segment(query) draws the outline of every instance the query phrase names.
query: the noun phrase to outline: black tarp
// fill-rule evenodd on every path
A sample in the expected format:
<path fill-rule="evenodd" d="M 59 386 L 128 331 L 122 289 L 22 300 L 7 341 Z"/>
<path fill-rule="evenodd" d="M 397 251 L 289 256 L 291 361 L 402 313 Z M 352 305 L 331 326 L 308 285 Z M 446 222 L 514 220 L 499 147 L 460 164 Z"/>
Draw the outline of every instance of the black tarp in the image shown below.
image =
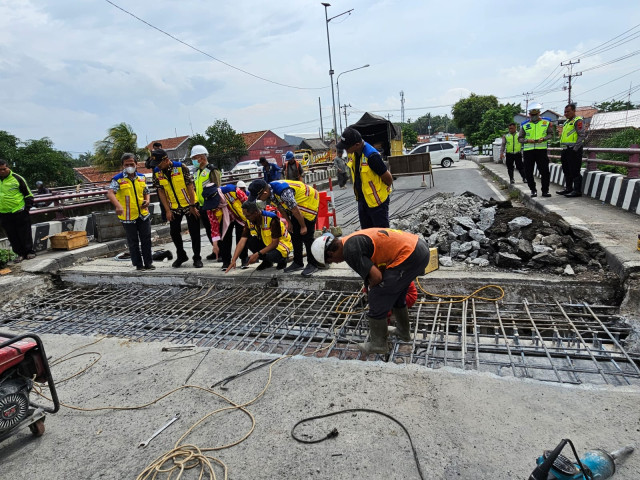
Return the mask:
<path fill-rule="evenodd" d="M 350 126 L 360 132 L 364 140 L 379 150 L 385 157 L 391 155 L 391 148 L 390 139 L 400 139 L 400 131 L 388 120 L 383 117 L 366 112 L 358 121 Z"/>

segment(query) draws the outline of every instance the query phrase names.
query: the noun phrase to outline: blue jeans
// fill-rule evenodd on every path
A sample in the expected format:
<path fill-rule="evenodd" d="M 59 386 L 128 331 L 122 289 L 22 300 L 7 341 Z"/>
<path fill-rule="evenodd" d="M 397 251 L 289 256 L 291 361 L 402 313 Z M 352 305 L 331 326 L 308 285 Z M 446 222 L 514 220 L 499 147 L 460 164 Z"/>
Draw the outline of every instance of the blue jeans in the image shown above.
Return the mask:
<path fill-rule="evenodd" d="M 126 238 L 131 258 L 132 264 L 137 267 L 142 266 L 144 260 L 144 266 L 151 266 L 153 262 L 152 258 L 151 225 L 150 215 L 145 221 L 140 217 L 133 223 L 122 223 L 126 234 Z"/>

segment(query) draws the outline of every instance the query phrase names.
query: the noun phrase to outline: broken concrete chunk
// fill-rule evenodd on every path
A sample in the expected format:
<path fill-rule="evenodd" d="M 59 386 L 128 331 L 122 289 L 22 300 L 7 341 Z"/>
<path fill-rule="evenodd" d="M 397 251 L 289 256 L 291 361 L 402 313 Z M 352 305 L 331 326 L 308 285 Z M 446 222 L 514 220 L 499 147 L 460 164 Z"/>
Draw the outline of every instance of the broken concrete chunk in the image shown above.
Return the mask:
<path fill-rule="evenodd" d="M 534 253 L 542 253 L 551 251 L 552 249 L 551 247 L 540 244 L 533 244 L 532 248 Z"/>
<path fill-rule="evenodd" d="M 460 252 L 465 253 L 467 253 L 473 250 L 473 242 L 465 242 L 460 245 Z M 479 245 L 478 243 L 478 247 L 479 249 Z"/>
<path fill-rule="evenodd" d="M 542 242 L 543 245 L 554 247 L 561 244 L 562 242 L 562 237 L 556 234 L 552 234 L 547 236 L 543 237 Z"/>
<path fill-rule="evenodd" d="M 528 226 L 531 225 L 532 221 L 530 218 L 526 217 L 517 217 L 508 222 L 508 223 L 510 230 L 517 230 Z"/>
<path fill-rule="evenodd" d="M 488 259 L 480 257 L 478 257 L 471 262 L 472 264 L 477 265 L 481 267 L 485 267 L 489 265 L 490 263 Z"/>
<path fill-rule="evenodd" d="M 518 256 L 514 254 L 509 253 L 499 252 L 496 256 L 496 265 L 503 268 L 518 268 L 522 266 L 522 259 Z"/>
<path fill-rule="evenodd" d="M 533 256 L 534 250 L 532 244 L 528 241 L 524 239 L 520 239 L 517 245 L 517 254 L 522 257 L 525 258 L 529 258 Z"/>
<path fill-rule="evenodd" d="M 459 254 L 460 250 L 460 243 L 455 241 L 450 244 L 450 250 L 449 248 L 450 255 L 453 259 L 454 258 Z"/>
<path fill-rule="evenodd" d="M 462 216 L 458 217 L 454 217 L 453 220 L 463 227 L 468 230 L 477 228 L 476 227 L 475 223 L 470 217 L 466 216 Z"/>
<path fill-rule="evenodd" d="M 572 276 L 576 274 L 570 264 L 567 264 L 564 270 L 563 274 L 565 275 Z"/>
<path fill-rule="evenodd" d="M 459 225 L 458 224 L 454 224 L 452 228 L 452 229 L 456 236 L 462 236 L 466 234 L 466 230 Z"/>
<path fill-rule="evenodd" d="M 493 224 L 495 219 L 496 208 L 494 205 L 493 207 L 485 208 L 480 211 L 480 218 L 478 222 L 478 228 L 484 231 L 490 228 Z"/>
<path fill-rule="evenodd" d="M 482 239 L 487 238 L 483 230 L 477 229 L 473 229 L 469 230 L 468 234 L 472 240 L 480 242 Z"/>
<path fill-rule="evenodd" d="M 451 267 L 453 266 L 453 262 L 451 257 L 447 256 L 440 256 L 439 258 L 439 262 L 441 266 L 446 267 Z"/>

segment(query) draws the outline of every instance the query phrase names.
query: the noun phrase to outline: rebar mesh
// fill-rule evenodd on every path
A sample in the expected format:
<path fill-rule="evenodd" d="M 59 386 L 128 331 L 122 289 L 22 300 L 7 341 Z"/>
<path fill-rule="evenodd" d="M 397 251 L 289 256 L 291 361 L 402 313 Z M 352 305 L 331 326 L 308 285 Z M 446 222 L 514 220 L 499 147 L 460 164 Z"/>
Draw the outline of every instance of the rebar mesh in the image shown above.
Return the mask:
<path fill-rule="evenodd" d="M 98 286 L 88 287 L 65 285 L 38 295 L 27 296 L 3 306 L 0 312 L 0 325 L 40 333 L 106 335 L 150 342 L 159 340 L 208 347 L 288 355 L 303 354 L 344 359 L 362 359 L 355 344 L 366 339 L 369 327 L 358 295 L 337 291 L 296 291 L 264 287 L 194 287 Z M 413 336 L 412 342 L 392 342 L 390 355 L 376 358 L 398 363 L 411 363 L 431 368 L 450 367 L 490 372 L 502 376 L 522 377 L 569 384 L 600 383 L 615 385 L 640 385 L 639 354 L 628 354 L 624 345 L 631 328 L 618 317 L 616 307 L 579 303 L 563 304 L 491 302 L 472 300 L 456 303 L 419 303 L 411 309 Z"/>

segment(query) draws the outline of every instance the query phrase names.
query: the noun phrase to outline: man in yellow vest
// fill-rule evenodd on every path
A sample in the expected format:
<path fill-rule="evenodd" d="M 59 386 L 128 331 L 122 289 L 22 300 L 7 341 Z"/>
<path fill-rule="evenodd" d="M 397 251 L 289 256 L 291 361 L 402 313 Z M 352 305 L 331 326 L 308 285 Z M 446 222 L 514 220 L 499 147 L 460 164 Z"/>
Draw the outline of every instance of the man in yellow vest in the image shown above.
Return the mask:
<path fill-rule="evenodd" d="M 561 191 L 555 193 L 569 197 L 581 197 L 582 179 L 580 170 L 582 165 L 583 145 L 586 135 L 586 129 L 582 117 L 576 116 L 576 104 L 569 104 L 564 108 L 564 113 L 566 120 L 563 125 L 560 143 L 562 148 L 561 157 L 562 167 L 565 178 L 565 188 Z"/>
<path fill-rule="evenodd" d="M 349 160 L 347 164 L 351 172 L 355 196 L 358 203 L 358 213 L 361 228 L 381 227 L 385 228 L 389 227 L 389 196 L 393 179 L 380 154 L 373 146 L 363 140 L 360 132 L 351 127 L 347 127 L 344 131 L 336 148 L 347 151 Z"/>
<path fill-rule="evenodd" d="M 33 207 L 34 201 L 33 195 L 23 177 L 12 172 L 6 160 L 0 158 L 0 223 L 5 231 L 12 249 L 17 256 L 13 261 L 18 263 L 25 259 L 31 259 L 35 258 L 29 210 Z"/>
<path fill-rule="evenodd" d="M 369 308 L 367 314 L 370 330 L 370 341 L 356 345 L 363 354 L 375 353 L 380 354 L 388 354 L 387 333 L 391 333 L 404 341 L 411 341 L 411 332 L 406 297 L 410 284 L 416 277 L 424 275 L 425 269 L 429 262 L 429 247 L 422 236 L 394 229 L 380 228 L 373 228 L 357 231 L 343 238 L 337 238 L 330 234 L 325 234 L 315 240 L 312 246 L 313 255 L 321 265 L 345 261 L 364 281 L 368 289 Z M 393 311 L 396 323 L 395 327 L 387 328 L 387 313 Z"/>
<path fill-rule="evenodd" d="M 212 183 L 219 187 L 221 183 L 221 173 L 215 166 L 209 163 L 208 154 L 208 150 L 202 145 L 193 145 L 191 152 L 191 158 L 196 168 L 194 171 L 194 188 L 200 214 L 200 219 L 205 229 L 206 235 L 212 245 L 213 245 L 211 230 L 211 225 L 209 221 L 208 216 L 202 209 L 204 201 L 202 194 L 203 186 L 208 183 Z M 214 251 L 205 257 L 208 260 L 213 260 L 218 257 Z"/>
<path fill-rule="evenodd" d="M 146 183 L 146 179 L 144 175 L 136 171 L 137 167 L 136 156 L 132 153 L 124 153 L 121 158 L 123 171 L 113 177 L 107 191 L 107 196 L 113 205 L 125 231 L 127 243 L 132 264 L 138 270 L 154 270 L 152 257 L 151 224 L 149 209 L 150 193 Z"/>
<path fill-rule="evenodd" d="M 541 188 L 543 197 L 551 197 L 549 190 L 550 177 L 549 166 L 549 160 L 547 152 L 548 141 L 553 137 L 553 124 L 550 120 L 540 117 L 542 105 L 538 103 L 532 103 L 529 108 L 529 113 L 530 119 L 522 123 L 518 138 L 519 142 L 523 144 L 524 156 L 524 164 L 525 174 L 532 198 L 537 197 L 536 184 L 534 174 L 534 167 L 537 167 L 541 177 Z"/>
<path fill-rule="evenodd" d="M 506 160 L 505 160 L 511 184 L 515 184 L 514 175 L 514 164 L 520 175 L 523 182 L 526 182 L 525 174 L 522 159 L 522 145 L 518 140 L 518 136 L 516 132 L 516 124 L 512 122 L 508 127 L 508 133 L 502 137 L 502 144 L 500 154 L 501 159 L 505 159 L 505 153 L 506 155 Z"/>
<path fill-rule="evenodd" d="M 284 269 L 287 274 L 301 269 L 302 276 L 309 277 L 318 270 L 317 263 L 311 254 L 311 246 L 314 240 L 315 226 L 319 203 L 319 194 L 317 190 L 301 182 L 290 180 L 275 181 L 267 184 L 264 180 L 258 179 L 251 182 L 248 188 L 250 193 L 249 201 L 261 200 L 271 204 L 278 209 L 287 222 L 287 228 L 291 235 L 293 247 L 293 263 Z M 307 266 L 304 268 L 303 253 L 303 244 L 307 253 Z"/>
<path fill-rule="evenodd" d="M 274 213 L 259 209 L 255 202 L 246 201 L 242 205 L 243 216 L 247 219 L 240 240 L 237 244 L 234 254 L 226 271 L 236 268 L 236 261 L 247 248 L 254 253 L 249 257 L 247 264 L 253 264 L 259 260 L 263 261 L 255 270 L 263 270 L 276 264 L 279 270 L 284 268 L 289 254 L 293 248 L 290 235 L 283 221 Z"/>
<path fill-rule="evenodd" d="M 178 268 L 189 259 L 183 246 L 181 227 L 182 220 L 185 215 L 192 244 L 193 258 L 193 266 L 198 269 L 203 267 L 200 254 L 201 250 L 200 227 L 200 214 L 195 194 L 193 178 L 188 168 L 180 162 L 171 161 L 164 150 L 153 150 L 150 164 L 153 169 L 153 181 L 158 193 L 159 198 L 166 211 L 167 219 L 170 223 L 170 234 L 177 251 L 177 258 L 172 264 L 173 268 Z"/>

